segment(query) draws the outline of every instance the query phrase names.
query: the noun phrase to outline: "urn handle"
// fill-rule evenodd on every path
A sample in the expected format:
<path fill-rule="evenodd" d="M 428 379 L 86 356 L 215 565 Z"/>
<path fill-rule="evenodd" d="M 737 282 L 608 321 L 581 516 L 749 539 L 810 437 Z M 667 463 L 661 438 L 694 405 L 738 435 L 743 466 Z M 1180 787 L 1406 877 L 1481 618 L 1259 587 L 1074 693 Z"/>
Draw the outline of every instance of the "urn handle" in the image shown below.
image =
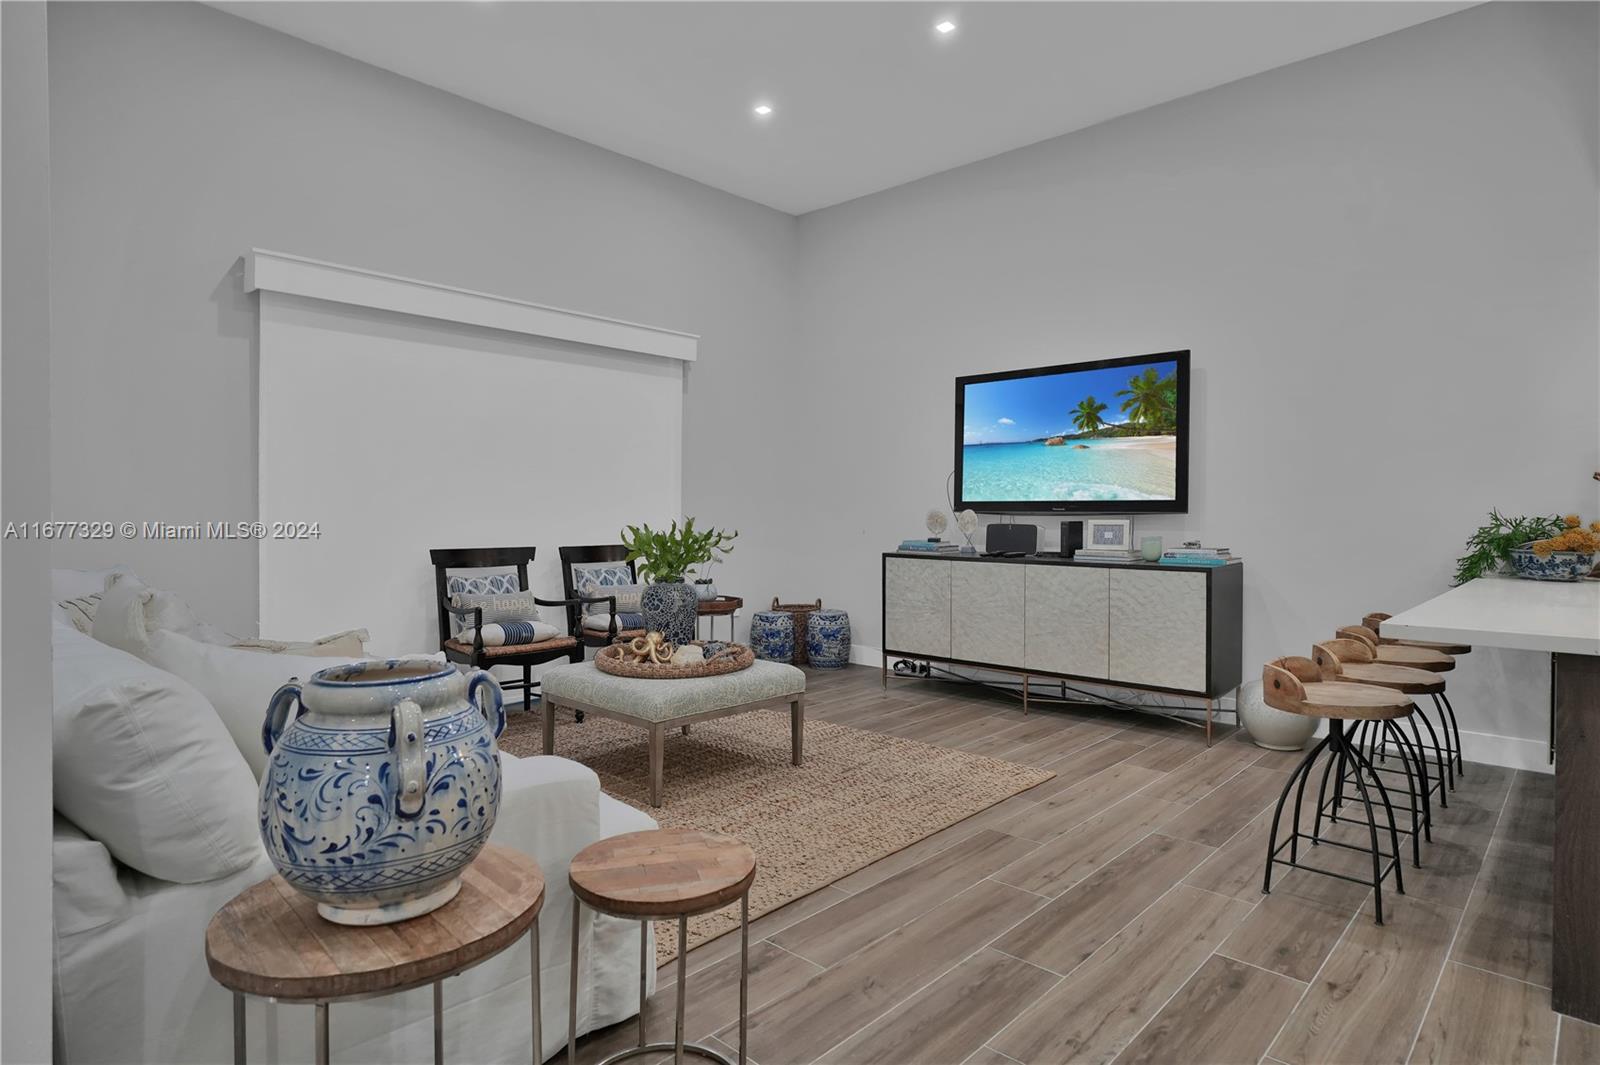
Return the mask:
<path fill-rule="evenodd" d="M 425 736 L 422 711 L 418 702 L 405 698 L 395 705 L 392 712 L 391 748 L 395 756 L 394 763 L 398 772 L 397 813 L 403 817 L 417 817 L 421 812 L 425 803 L 426 765 Z"/>
<path fill-rule="evenodd" d="M 491 727 L 493 736 L 498 739 L 503 732 L 506 724 L 503 693 L 499 684 L 487 670 L 477 670 L 472 676 L 468 685 L 468 700 L 478 707 Z M 487 683 L 490 705 L 486 707 L 478 700 L 478 690 Z"/>
<path fill-rule="evenodd" d="M 295 708 L 301 705 L 301 687 L 297 678 L 293 678 L 276 691 L 270 700 L 263 723 L 261 735 L 263 748 L 267 754 L 271 754 L 277 742 L 295 714 Z"/>

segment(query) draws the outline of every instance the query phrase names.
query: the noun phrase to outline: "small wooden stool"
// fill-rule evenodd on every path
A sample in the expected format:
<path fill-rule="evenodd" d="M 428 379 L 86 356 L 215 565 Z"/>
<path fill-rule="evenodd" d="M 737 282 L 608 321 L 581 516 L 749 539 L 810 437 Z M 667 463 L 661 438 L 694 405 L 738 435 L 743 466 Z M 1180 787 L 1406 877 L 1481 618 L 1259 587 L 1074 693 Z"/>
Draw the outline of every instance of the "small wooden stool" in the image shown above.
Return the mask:
<path fill-rule="evenodd" d="M 1339 628 L 1336 637 L 1360 640 L 1371 647 L 1376 663 L 1403 666 L 1441 673 L 1455 669 L 1455 657 L 1438 648 L 1451 645 L 1424 646 L 1416 643 L 1382 643 L 1377 631 L 1364 625 Z M 1464 773 L 1460 732 L 1454 713 L 1443 688 L 1438 691 L 1430 693 L 1444 738 L 1450 787 L 1454 787 L 1454 776 Z"/>
<path fill-rule="evenodd" d="M 707 1046 L 685 1043 L 684 1021 L 687 968 L 687 918 L 719 909 L 738 899 L 741 905 L 739 1065 L 745 1064 L 747 1047 L 749 891 L 756 874 L 756 857 L 749 846 L 731 836 L 686 829 L 666 829 L 628 833 L 601 840 L 585 848 L 570 862 L 569 881 L 575 897 L 572 937 L 568 1065 L 576 1065 L 576 1032 L 579 979 L 580 916 L 584 904 L 609 915 L 641 921 L 639 1044 L 606 1057 L 600 1065 L 650 1053 L 673 1052 L 676 1065 L 681 1065 L 686 1052 L 725 1065 L 734 1065 L 726 1056 Z M 651 920 L 676 918 L 678 938 L 675 1042 L 647 1043 L 647 973 L 652 960 Z"/>
<path fill-rule="evenodd" d="M 1470 645 L 1454 643 L 1404 639 L 1383 636 L 1381 632 L 1382 622 L 1389 619 L 1392 615 L 1385 613 L 1369 613 L 1363 619 L 1363 626 L 1378 635 L 1380 645 L 1393 645 L 1415 647 L 1437 651 L 1453 657 L 1469 654 L 1472 649 Z"/>
<path fill-rule="evenodd" d="M 1267 664 L 1263 670 L 1263 697 L 1267 705 L 1286 712 L 1327 719 L 1329 727 L 1326 737 L 1311 749 L 1287 779 L 1275 807 L 1267 853 L 1262 893 L 1270 893 L 1273 865 L 1280 864 L 1367 885 L 1374 890 L 1376 922 L 1383 924 L 1382 881 L 1392 871 L 1397 891 L 1404 894 L 1399 847 L 1399 832 L 1386 788 L 1371 763 L 1345 732 L 1346 721 L 1391 721 L 1414 712 L 1414 704 L 1408 695 L 1382 687 L 1341 681 L 1323 681 L 1321 669 L 1311 660 L 1293 655 Z M 1300 808 L 1307 782 L 1317 759 L 1326 749 L 1331 758 L 1324 770 L 1317 803 L 1319 814 L 1331 769 L 1338 764 L 1342 778 L 1347 765 L 1365 810 L 1370 837 L 1370 849 L 1321 837 L 1319 816 L 1310 835 L 1300 830 Z M 1371 881 L 1299 863 L 1298 843 L 1305 838 L 1314 846 L 1327 844 L 1357 851 L 1370 850 L 1373 872 Z M 1363 771 L 1377 790 L 1387 816 L 1391 853 L 1382 852 L 1379 842 L 1379 826 Z M 1296 791 L 1293 831 L 1282 845 L 1276 841 L 1283 808 L 1291 790 Z M 1291 851 L 1287 860 L 1278 856 L 1285 846 Z"/>
<path fill-rule="evenodd" d="M 1417 723 L 1419 717 L 1433 735 L 1432 726 L 1423 714 L 1411 713 L 1404 715 L 1411 725 L 1412 739 L 1405 737 L 1394 719 L 1360 721 L 1355 726 L 1353 736 L 1356 746 L 1368 754 L 1375 772 L 1405 775 L 1404 795 L 1411 801 L 1413 861 L 1420 868 L 1420 838 L 1431 840 L 1431 792 L 1437 786 L 1442 806 L 1448 806 L 1443 779 L 1445 764 L 1434 737 L 1439 777 L 1430 781 L 1423 741 Z M 1433 692 L 1443 687 L 1443 681 L 1437 674 L 1417 669 L 1373 662 L 1369 646 L 1357 640 L 1337 639 L 1314 645 L 1311 657 L 1320 670 L 1323 681 L 1355 683 L 1384 688 L 1410 695 Z M 1341 764 L 1330 809 L 1319 807 L 1316 816 L 1318 822 L 1326 811 L 1334 822 L 1343 804 L 1346 767 Z M 1392 740 L 1401 753 L 1401 771 L 1387 767 L 1387 744 Z"/>
<path fill-rule="evenodd" d="M 245 1065 L 244 995 L 315 1005 L 315 1049 L 317 1065 L 329 1065 L 329 1004 L 433 985 L 433 1046 L 435 1063 L 443 1063 L 443 980 L 499 954 L 527 932 L 532 946 L 532 1065 L 542 1062 L 538 918 L 545 898 L 545 881 L 535 860 L 510 848 L 489 844 L 461 875 L 461 889 L 454 899 L 428 914 L 395 924 L 359 926 L 338 925 L 319 916 L 314 902 L 276 875 L 240 893 L 213 916 L 205 935 L 206 960 L 212 977 L 234 993 L 234 1063 Z"/>

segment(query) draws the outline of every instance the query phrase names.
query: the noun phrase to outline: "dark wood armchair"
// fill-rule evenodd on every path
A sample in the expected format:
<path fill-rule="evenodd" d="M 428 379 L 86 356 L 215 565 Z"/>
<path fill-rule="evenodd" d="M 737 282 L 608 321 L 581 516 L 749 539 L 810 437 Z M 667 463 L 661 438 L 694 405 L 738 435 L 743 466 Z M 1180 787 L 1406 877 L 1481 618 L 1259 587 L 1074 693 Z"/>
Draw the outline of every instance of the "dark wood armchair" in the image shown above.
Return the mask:
<path fill-rule="evenodd" d="M 630 638 L 643 635 L 644 629 L 618 630 L 615 598 L 601 597 L 586 600 L 579 595 L 575 583 L 574 567 L 586 567 L 607 564 L 625 564 L 634 583 L 638 583 L 635 564 L 627 559 L 628 549 L 620 544 L 603 545 L 568 546 L 558 547 L 563 583 L 563 593 L 570 603 L 596 602 L 601 598 L 609 599 L 610 627 L 606 630 L 587 630 L 583 628 L 583 614 L 581 605 L 568 606 L 569 631 L 584 645 L 590 647 L 606 647 L 620 636 Z"/>
<path fill-rule="evenodd" d="M 515 568 L 519 590 L 529 592 L 528 565 L 537 550 L 532 547 L 512 548 L 434 549 L 429 553 L 436 572 L 436 596 L 441 649 L 449 661 L 484 669 L 494 666 L 522 667 L 522 681 L 501 681 L 501 687 L 507 690 L 522 690 L 525 707 L 530 707 L 539 683 L 532 678 L 532 667 L 565 658 L 572 662 L 583 661 L 584 649 L 570 624 L 573 610 L 581 610 L 582 601 L 533 599 L 538 606 L 565 608 L 569 619 L 569 633 L 524 645 L 484 646 L 482 640 L 482 607 L 459 609 L 452 606 L 447 590 L 448 576 L 450 570 Z M 475 631 L 469 644 L 452 636 L 450 621 L 453 614 Z"/>

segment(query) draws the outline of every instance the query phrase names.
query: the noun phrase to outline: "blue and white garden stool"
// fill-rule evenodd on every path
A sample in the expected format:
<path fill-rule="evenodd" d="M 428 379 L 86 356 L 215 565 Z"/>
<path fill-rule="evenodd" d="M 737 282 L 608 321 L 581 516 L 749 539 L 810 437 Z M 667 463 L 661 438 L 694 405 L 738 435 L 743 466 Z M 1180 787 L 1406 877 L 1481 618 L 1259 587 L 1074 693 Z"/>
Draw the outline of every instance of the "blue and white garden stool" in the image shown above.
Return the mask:
<path fill-rule="evenodd" d="M 750 642 L 756 656 L 766 660 L 788 663 L 793 661 L 796 636 L 793 615 L 784 611 L 758 611 L 753 615 L 750 632 Z"/>
<path fill-rule="evenodd" d="M 820 609 L 811 612 L 807 619 L 806 645 L 810 666 L 819 669 L 839 669 L 850 664 L 851 631 L 847 611 L 835 609 Z"/>

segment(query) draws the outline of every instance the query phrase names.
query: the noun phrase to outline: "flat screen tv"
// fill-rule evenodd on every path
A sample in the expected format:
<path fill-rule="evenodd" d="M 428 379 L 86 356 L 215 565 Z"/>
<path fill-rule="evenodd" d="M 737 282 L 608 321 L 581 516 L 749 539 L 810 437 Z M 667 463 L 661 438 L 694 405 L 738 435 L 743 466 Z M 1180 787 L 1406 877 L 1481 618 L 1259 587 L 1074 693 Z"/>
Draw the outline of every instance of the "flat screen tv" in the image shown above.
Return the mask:
<path fill-rule="evenodd" d="M 954 506 L 986 512 L 1131 513 L 1188 511 L 1188 351 L 1169 352 L 956 378 Z"/>

